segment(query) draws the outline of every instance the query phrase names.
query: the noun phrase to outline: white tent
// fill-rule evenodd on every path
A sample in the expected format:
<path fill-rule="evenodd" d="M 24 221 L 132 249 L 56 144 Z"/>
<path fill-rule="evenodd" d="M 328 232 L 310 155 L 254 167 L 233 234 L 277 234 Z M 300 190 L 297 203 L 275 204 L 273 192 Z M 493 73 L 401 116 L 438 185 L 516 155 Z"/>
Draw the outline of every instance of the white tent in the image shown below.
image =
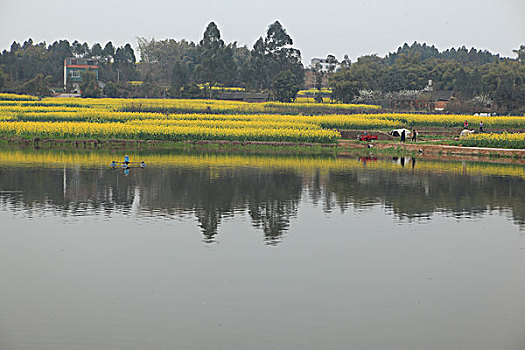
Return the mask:
<path fill-rule="evenodd" d="M 395 129 L 390 132 L 391 135 L 393 136 L 397 136 L 397 137 L 401 136 L 402 132 L 405 131 L 405 136 L 409 136 L 407 135 L 411 134 L 411 131 L 407 129 L 403 129 L 403 128 L 401 129 Z"/>

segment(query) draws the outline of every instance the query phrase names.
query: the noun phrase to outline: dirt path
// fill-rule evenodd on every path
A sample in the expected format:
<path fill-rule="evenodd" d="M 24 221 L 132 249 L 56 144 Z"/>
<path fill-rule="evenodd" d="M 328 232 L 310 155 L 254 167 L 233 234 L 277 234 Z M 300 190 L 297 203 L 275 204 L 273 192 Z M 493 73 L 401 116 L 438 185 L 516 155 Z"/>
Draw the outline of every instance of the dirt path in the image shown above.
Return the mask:
<path fill-rule="evenodd" d="M 367 148 L 371 146 L 378 149 L 394 149 L 398 148 L 406 150 L 408 152 L 416 152 L 419 154 L 431 154 L 454 155 L 469 155 L 488 156 L 493 155 L 525 158 L 525 149 L 512 149 L 496 148 L 474 147 L 452 146 L 447 145 L 425 144 L 418 144 L 394 142 L 382 143 L 357 143 L 353 141 L 345 140 L 340 140 L 338 147 L 343 148 Z"/>
<path fill-rule="evenodd" d="M 496 163 L 514 164 L 525 165 L 525 149 L 509 149 L 453 146 L 443 145 L 407 144 L 402 144 L 398 142 L 390 143 L 373 143 L 373 149 L 386 150 L 391 149 L 396 151 L 400 150 L 409 153 L 414 152 L 418 158 L 440 160 L 469 161 L 478 161 Z M 350 156 L 355 155 L 355 150 L 363 150 L 368 149 L 368 143 L 357 143 L 346 140 L 340 140 L 338 147 L 338 156 Z"/>

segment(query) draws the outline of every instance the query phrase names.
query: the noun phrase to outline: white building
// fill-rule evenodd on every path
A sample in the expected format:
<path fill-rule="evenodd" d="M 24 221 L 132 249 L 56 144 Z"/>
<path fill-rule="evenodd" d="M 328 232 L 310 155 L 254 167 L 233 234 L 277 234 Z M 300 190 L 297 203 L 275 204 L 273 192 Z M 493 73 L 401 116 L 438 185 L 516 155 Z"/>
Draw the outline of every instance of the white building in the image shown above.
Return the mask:
<path fill-rule="evenodd" d="M 312 68 L 318 65 L 318 63 L 321 67 L 321 71 L 326 72 L 330 72 L 330 71 L 334 72 L 338 70 L 341 66 L 340 63 L 329 63 L 327 59 L 325 58 L 312 58 L 311 61 L 311 65 L 310 65 Z"/>

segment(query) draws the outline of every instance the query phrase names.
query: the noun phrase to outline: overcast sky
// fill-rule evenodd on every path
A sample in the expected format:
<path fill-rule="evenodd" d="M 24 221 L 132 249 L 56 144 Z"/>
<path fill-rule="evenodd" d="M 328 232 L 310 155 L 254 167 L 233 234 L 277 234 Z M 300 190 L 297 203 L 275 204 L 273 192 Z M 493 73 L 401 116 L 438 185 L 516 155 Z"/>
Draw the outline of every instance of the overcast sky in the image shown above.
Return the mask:
<path fill-rule="evenodd" d="M 382 56 L 396 50 L 402 44 L 416 41 L 436 46 L 439 50 L 463 46 L 485 49 L 503 56 L 516 57 L 511 51 L 525 43 L 525 0 L 353 0 L 313 1 L 261 0 L 257 2 L 242 0 L 115 0 L 68 1 L 64 0 L 0 0 L 0 49 L 8 49 L 13 41 L 23 42 L 31 37 L 35 42 L 45 41 L 49 44 L 59 39 L 86 41 L 91 45 L 96 42 L 105 43 L 111 40 L 117 47 L 128 42 L 136 49 L 138 37 L 161 39 L 170 38 L 199 42 L 207 24 L 213 20 L 218 26 L 226 43 L 236 41 L 251 48 L 258 37 L 264 35 L 269 24 L 278 19 L 294 40 L 294 46 L 301 50 L 304 63 L 309 64 L 311 57 L 324 57 L 328 54 L 333 54 L 340 60 L 346 52 L 354 62 L 358 56 L 375 53 Z"/>

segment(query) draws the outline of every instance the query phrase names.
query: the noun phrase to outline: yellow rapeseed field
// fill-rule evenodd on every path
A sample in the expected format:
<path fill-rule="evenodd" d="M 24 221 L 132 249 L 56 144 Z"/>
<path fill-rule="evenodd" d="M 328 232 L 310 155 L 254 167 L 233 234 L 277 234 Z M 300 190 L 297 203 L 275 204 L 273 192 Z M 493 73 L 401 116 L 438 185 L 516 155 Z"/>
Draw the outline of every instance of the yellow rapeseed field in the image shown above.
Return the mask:
<path fill-rule="evenodd" d="M 525 117 L 515 116 L 493 116 L 487 117 L 437 114 L 369 113 L 340 114 L 344 109 L 356 111 L 367 108 L 378 113 L 378 106 L 332 104 L 292 103 L 269 102 L 265 103 L 248 103 L 235 101 L 156 99 L 108 99 L 52 98 L 36 99 L 31 96 L 0 94 L 0 135 L 31 138 L 37 135 L 41 137 L 63 137 L 70 138 L 81 137 L 180 140 L 202 140 L 206 139 L 314 142 L 333 142 L 340 137 L 336 130 L 355 129 L 388 131 L 395 128 L 442 127 L 462 128 L 465 120 L 475 129 L 482 120 L 486 129 L 525 129 Z M 486 146 L 522 148 L 520 138 L 514 134 L 471 136 L 462 143 Z M 319 107 L 325 109 L 323 114 L 302 113 Z"/>
<path fill-rule="evenodd" d="M 487 147 L 506 148 L 512 148 L 521 149 L 525 148 L 525 133 L 504 133 L 500 134 L 490 133 L 482 133 L 480 134 L 471 134 L 466 136 L 460 140 L 460 143 L 465 146 Z"/>
<path fill-rule="evenodd" d="M 0 93 L 0 100 L 13 100 L 17 101 L 28 100 L 38 100 L 38 97 L 33 96 L 29 95 L 9 94 L 10 93 Z"/>
<path fill-rule="evenodd" d="M 175 125 L 169 126 L 145 124 L 133 124 L 106 122 L 108 123 L 78 122 L 30 122 L 0 121 L 0 134 L 24 138 L 38 137 L 45 139 L 67 139 L 88 138 L 154 140 L 176 141 L 193 140 L 267 141 L 284 142 L 319 142 L 324 143 L 333 142 L 341 136 L 337 131 L 321 129 L 274 128 L 270 129 L 242 127 L 237 128 L 233 127 L 229 128 L 209 127 L 188 124 L 183 126 Z"/>

